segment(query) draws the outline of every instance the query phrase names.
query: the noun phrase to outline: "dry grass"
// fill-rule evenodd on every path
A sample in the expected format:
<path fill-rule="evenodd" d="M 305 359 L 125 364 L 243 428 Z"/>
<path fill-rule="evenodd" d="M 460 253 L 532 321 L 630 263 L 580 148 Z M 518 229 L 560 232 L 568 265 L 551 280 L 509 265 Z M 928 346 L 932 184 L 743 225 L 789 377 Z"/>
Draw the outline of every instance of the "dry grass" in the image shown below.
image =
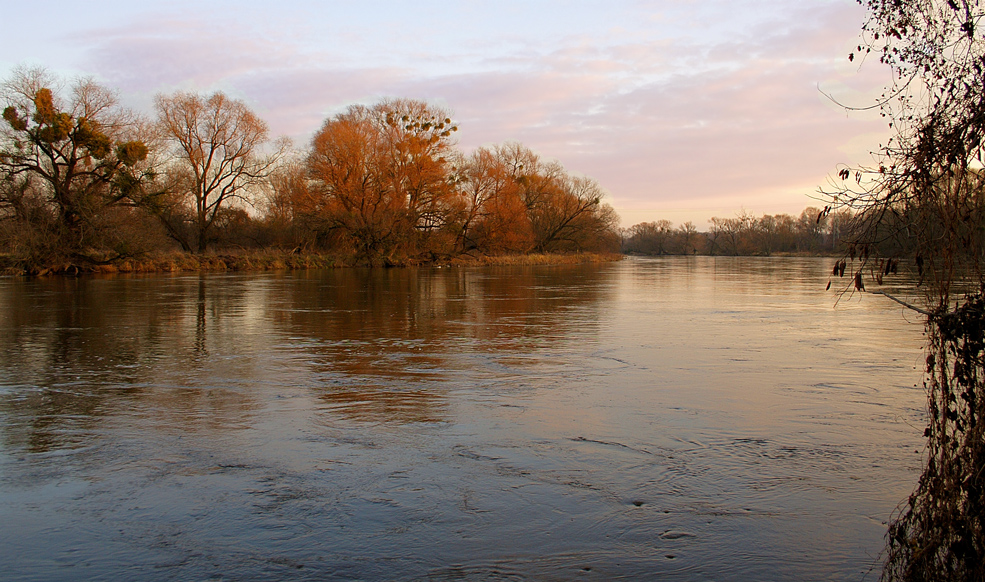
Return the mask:
<path fill-rule="evenodd" d="M 255 271 L 316 269 L 346 266 L 345 262 L 337 256 L 316 254 L 296 254 L 288 252 L 258 252 L 250 253 L 212 254 L 198 255 L 183 253 L 175 253 L 136 260 L 132 259 L 122 261 L 116 264 L 99 267 L 99 272 L 111 272 L 115 268 L 116 272 L 170 272 L 193 271 L 201 272 L 224 271 Z"/>
<path fill-rule="evenodd" d="M 0 276 L 30 276 L 129 273 L 251 271 L 271 271 L 337 268 L 353 266 L 353 260 L 337 255 L 280 251 L 264 251 L 198 255 L 178 252 L 148 255 L 140 258 L 129 258 L 102 264 L 93 263 L 85 264 L 66 263 L 40 267 L 26 267 L 0 256 Z M 599 253 L 579 253 L 574 254 L 484 255 L 455 257 L 437 264 L 467 266 L 504 265 L 551 265 L 611 262 L 621 260 L 622 255 Z M 409 261 L 406 266 L 417 264 Z"/>
<path fill-rule="evenodd" d="M 531 254 L 509 255 L 479 255 L 475 256 L 465 255 L 451 259 L 447 264 L 453 265 L 470 266 L 515 265 L 552 265 L 598 263 L 619 261 L 623 259 L 623 255 L 612 253 L 575 253 L 573 254 Z"/>

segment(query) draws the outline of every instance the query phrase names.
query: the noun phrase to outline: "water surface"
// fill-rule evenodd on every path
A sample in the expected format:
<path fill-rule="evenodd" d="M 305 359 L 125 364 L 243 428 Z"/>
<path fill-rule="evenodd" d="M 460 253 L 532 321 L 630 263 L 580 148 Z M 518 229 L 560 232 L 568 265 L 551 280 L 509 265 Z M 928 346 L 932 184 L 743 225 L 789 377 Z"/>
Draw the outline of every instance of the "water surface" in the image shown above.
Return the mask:
<path fill-rule="evenodd" d="M 912 489 L 921 463 L 924 397 L 920 388 L 922 325 L 893 302 L 878 296 L 841 298 L 825 289 L 830 260 L 731 258 L 632 259 L 607 265 L 367 270 L 0 281 L 0 572 L 9 580 L 221 579 L 350 580 L 803 580 L 875 580 L 887 517 Z"/>

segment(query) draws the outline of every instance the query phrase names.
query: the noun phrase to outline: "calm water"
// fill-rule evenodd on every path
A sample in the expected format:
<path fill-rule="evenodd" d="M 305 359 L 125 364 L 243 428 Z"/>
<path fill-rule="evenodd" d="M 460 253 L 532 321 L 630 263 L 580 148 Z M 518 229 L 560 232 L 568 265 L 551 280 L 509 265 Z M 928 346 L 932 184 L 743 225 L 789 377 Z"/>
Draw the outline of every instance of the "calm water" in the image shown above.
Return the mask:
<path fill-rule="evenodd" d="M 360 270 L 275 274 L 230 274 L 0 281 L 0 578 L 8 580 L 611 580 L 875 580 L 887 517 L 914 485 L 922 459 L 921 324 L 884 297 L 843 298 L 824 291 L 831 260 L 672 258 L 589 266 Z"/>

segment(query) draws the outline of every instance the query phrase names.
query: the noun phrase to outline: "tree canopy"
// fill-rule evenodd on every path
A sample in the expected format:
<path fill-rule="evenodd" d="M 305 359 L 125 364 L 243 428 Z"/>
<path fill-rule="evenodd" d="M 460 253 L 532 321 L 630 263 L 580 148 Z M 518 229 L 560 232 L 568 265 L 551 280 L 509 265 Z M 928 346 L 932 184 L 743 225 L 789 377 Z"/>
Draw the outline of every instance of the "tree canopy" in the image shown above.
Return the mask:
<path fill-rule="evenodd" d="M 286 140 L 270 141 L 267 124 L 245 103 L 219 92 L 210 95 L 182 92 L 156 96 L 154 120 L 145 120 L 121 108 L 112 92 L 85 78 L 62 92 L 59 80 L 44 71 L 24 69 L 4 83 L 0 149 L 0 258 L 33 265 L 70 260 L 102 261 L 180 246 L 186 252 L 226 248 L 280 248 L 337 254 L 349 263 L 388 265 L 444 260 L 464 254 L 600 251 L 618 251 L 617 216 L 603 200 L 605 191 L 593 179 L 568 173 L 558 162 L 546 162 L 520 143 L 484 147 L 467 154 L 459 150 L 454 138 L 459 127 L 448 110 L 417 99 L 384 99 L 373 105 L 353 105 L 326 120 L 307 147 L 292 153 Z"/>
<path fill-rule="evenodd" d="M 172 157 L 167 169 L 186 180 L 175 180 L 176 184 L 185 184 L 186 193 L 193 202 L 194 213 L 193 218 L 198 252 L 206 251 L 210 232 L 221 214 L 233 200 L 248 200 L 246 193 L 250 187 L 263 183 L 275 167 L 279 154 L 264 155 L 261 149 L 268 137 L 268 126 L 249 109 L 244 102 L 230 98 L 220 91 L 207 97 L 191 93 L 180 92 L 170 95 L 159 95 L 156 100 L 158 126 L 164 137 L 172 146 Z M 187 249 L 188 241 L 180 240 Z M 178 233 L 173 227 L 169 232 Z"/>

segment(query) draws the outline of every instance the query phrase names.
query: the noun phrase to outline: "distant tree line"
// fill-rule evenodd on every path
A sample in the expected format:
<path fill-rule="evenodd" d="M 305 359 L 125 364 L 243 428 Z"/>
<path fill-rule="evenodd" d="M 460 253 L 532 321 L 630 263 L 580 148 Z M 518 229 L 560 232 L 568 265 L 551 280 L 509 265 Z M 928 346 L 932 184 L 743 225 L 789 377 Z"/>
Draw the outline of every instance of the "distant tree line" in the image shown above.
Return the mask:
<path fill-rule="evenodd" d="M 206 252 L 210 250 L 279 248 L 286 251 L 335 253 L 357 264 L 405 264 L 471 254 L 512 254 L 619 250 L 618 219 L 597 181 L 568 173 L 559 163 L 544 160 L 519 142 L 483 147 L 467 154 L 457 149 L 452 135 L 459 129 L 445 110 L 420 100 L 386 99 L 372 106 L 354 105 L 326 120 L 304 151 L 292 151 L 287 140 L 270 141 L 267 126 L 245 103 L 220 93 L 209 95 L 180 92 L 156 97 L 154 118 L 147 118 L 121 108 L 113 92 L 85 78 L 66 87 L 43 69 L 19 69 L 2 86 L 3 121 L 0 125 L 0 256 L 27 266 L 69 262 L 107 263 L 158 251 Z"/>
<path fill-rule="evenodd" d="M 711 217 L 708 231 L 700 233 L 690 220 L 676 227 L 668 220 L 640 223 L 621 231 L 622 247 L 624 253 L 650 255 L 681 255 L 696 254 L 733 256 L 742 255 L 770 256 L 776 254 L 836 254 L 843 251 L 842 246 L 854 225 L 856 217 L 851 211 L 844 209 L 833 211 L 829 208 L 808 207 L 797 217 L 787 214 L 765 215 L 758 217 L 744 211 L 731 218 Z"/>

